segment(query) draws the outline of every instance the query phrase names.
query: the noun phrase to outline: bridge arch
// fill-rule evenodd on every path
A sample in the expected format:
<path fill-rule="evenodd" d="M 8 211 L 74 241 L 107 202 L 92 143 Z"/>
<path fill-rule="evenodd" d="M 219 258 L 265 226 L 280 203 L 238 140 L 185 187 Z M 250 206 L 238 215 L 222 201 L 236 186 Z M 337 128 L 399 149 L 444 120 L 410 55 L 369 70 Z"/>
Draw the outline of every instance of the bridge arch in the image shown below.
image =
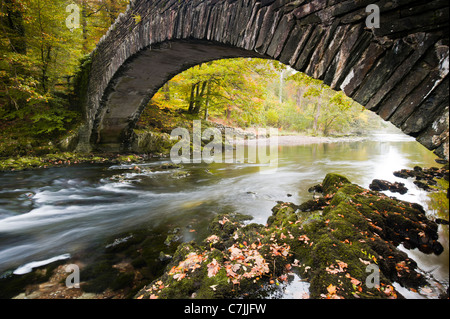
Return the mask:
<path fill-rule="evenodd" d="M 88 152 L 93 148 L 111 151 L 124 151 L 132 129 L 151 97 L 173 76 L 197 64 L 222 58 L 255 57 L 275 59 L 328 84 L 388 120 L 441 157 L 448 159 L 448 104 L 449 38 L 447 32 L 449 17 L 447 0 L 420 1 L 414 0 L 388 1 L 290 0 L 132 0 L 126 12 L 120 15 L 91 54 L 85 91 L 81 92 L 85 123 L 79 133 L 78 152 Z M 380 7 L 380 27 L 369 29 L 366 25 L 366 6 L 373 3 Z"/>

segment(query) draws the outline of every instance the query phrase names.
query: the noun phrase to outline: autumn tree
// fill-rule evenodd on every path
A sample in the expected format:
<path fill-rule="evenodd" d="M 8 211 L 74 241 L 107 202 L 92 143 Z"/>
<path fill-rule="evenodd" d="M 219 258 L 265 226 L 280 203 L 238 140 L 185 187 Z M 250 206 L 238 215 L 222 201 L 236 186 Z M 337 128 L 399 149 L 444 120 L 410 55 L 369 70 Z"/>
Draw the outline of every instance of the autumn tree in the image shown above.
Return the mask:
<path fill-rule="evenodd" d="M 270 72 L 261 60 L 237 59 L 225 59 L 217 61 L 204 63 L 196 66 L 176 76 L 164 86 L 153 99 L 151 103 L 171 108 L 173 107 L 182 108 L 189 114 L 200 116 L 207 120 L 209 115 L 218 116 L 223 116 L 230 121 L 234 116 L 242 122 L 260 121 L 256 115 L 262 108 L 265 92 L 262 84 L 264 75 Z"/>
<path fill-rule="evenodd" d="M 99 40 L 106 32 L 110 26 L 114 23 L 119 14 L 124 11 L 129 1 L 127 0 L 75 0 L 80 9 L 80 20 L 82 36 L 82 51 L 84 55 L 92 51 Z"/>
<path fill-rule="evenodd" d="M 37 135 L 64 131 L 69 123 L 76 115 L 69 107 L 68 93 L 70 92 L 70 80 L 78 70 L 80 59 L 94 48 L 98 40 L 106 31 L 121 11 L 125 10 L 128 1 L 122 0 L 75 0 L 71 1 L 59 0 L 2 0 L 0 10 L 0 86 L 0 121 L 11 121 L 24 120 L 23 127 Z M 70 12 L 65 11 L 69 4 L 76 4 L 80 9 L 80 27 L 69 28 L 66 23 Z"/>
<path fill-rule="evenodd" d="M 326 135 L 337 133 L 349 132 L 367 124 L 367 110 L 340 92 L 335 91 L 321 81 L 312 78 L 277 61 L 260 59 L 225 59 L 201 64 L 179 74 L 166 83 L 153 98 L 149 104 L 160 108 L 182 111 L 194 117 L 213 120 L 218 119 L 230 125 L 245 127 L 250 126 L 271 126 L 299 132 L 303 134 Z"/>

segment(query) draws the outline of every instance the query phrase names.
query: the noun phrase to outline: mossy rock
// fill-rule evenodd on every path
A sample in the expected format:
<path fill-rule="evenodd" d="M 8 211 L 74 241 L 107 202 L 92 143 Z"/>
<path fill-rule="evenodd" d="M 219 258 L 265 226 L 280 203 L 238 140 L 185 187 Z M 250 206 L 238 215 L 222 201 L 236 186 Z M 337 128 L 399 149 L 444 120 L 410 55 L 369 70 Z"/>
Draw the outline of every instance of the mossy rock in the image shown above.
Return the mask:
<path fill-rule="evenodd" d="M 180 179 L 190 176 L 190 173 L 187 171 L 182 170 L 178 170 L 176 171 L 171 174 L 171 178 L 176 179 Z"/>
<path fill-rule="evenodd" d="M 138 153 L 154 153 L 169 154 L 171 149 L 178 141 L 171 139 L 170 135 L 166 133 L 162 133 L 148 130 L 136 130 L 136 128 L 133 132 L 131 147 L 132 151 Z"/>
<path fill-rule="evenodd" d="M 351 184 L 351 182 L 345 177 L 341 175 L 333 173 L 328 173 L 330 174 L 327 174 L 322 184 L 323 193 L 326 195 L 330 195 L 336 193 L 338 189 L 346 185 L 347 184 Z"/>
<path fill-rule="evenodd" d="M 227 241 L 233 234 L 236 230 L 242 227 L 242 222 L 253 219 L 251 216 L 237 213 L 228 213 L 222 214 L 216 216 L 210 223 L 208 227 L 210 233 L 219 236 L 223 241 Z"/>
<path fill-rule="evenodd" d="M 293 203 L 285 202 L 278 202 L 278 204 L 272 208 L 272 216 L 269 217 L 267 222 L 268 226 L 277 225 L 279 226 L 286 223 L 289 223 L 289 221 L 293 221 L 297 220 L 297 215 L 294 213 L 297 211 L 297 207 L 298 206 Z"/>

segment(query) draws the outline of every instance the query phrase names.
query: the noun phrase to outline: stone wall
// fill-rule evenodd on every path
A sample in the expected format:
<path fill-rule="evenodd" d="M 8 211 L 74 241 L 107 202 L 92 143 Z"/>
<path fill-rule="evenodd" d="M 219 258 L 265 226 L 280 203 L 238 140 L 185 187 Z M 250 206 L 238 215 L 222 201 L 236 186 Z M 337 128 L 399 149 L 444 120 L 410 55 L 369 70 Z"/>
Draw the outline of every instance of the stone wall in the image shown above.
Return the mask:
<path fill-rule="evenodd" d="M 393 1 L 283 0 L 188 0 L 133 0 L 125 13 L 121 14 L 91 54 L 92 60 L 89 82 L 84 103 L 87 124 L 80 132 L 79 151 L 90 151 L 92 146 L 105 150 L 127 150 L 130 133 L 145 105 L 164 83 L 179 72 L 199 63 L 226 57 L 260 57 L 276 59 L 328 84 L 388 120 L 440 156 L 448 159 L 448 97 L 449 39 L 447 30 L 449 23 L 449 5 L 447 0 L 420 1 L 404 0 Z M 376 3 L 380 9 L 380 28 L 366 28 L 366 5 Z"/>

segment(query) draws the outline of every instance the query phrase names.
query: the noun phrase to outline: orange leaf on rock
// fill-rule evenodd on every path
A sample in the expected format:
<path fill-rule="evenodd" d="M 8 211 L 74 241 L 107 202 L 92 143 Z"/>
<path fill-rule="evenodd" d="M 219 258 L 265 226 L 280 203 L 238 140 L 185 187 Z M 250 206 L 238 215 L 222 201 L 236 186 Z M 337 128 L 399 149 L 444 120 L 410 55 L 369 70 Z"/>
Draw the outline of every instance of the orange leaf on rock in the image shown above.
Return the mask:
<path fill-rule="evenodd" d="M 356 286 L 358 286 L 361 282 L 358 280 L 354 278 L 351 278 L 351 283 Z"/>
<path fill-rule="evenodd" d="M 335 286 L 331 284 L 327 287 L 327 289 L 328 293 L 331 294 L 331 295 L 336 293 L 336 286 Z"/>
<path fill-rule="evenodd" d="M 208 275 L 208 277 L 212 277 L 215 276 L 220 269 L 221 268 L 220 265 L 215 258 L 214 258 L 212 262 L 207 265 Z"/>

